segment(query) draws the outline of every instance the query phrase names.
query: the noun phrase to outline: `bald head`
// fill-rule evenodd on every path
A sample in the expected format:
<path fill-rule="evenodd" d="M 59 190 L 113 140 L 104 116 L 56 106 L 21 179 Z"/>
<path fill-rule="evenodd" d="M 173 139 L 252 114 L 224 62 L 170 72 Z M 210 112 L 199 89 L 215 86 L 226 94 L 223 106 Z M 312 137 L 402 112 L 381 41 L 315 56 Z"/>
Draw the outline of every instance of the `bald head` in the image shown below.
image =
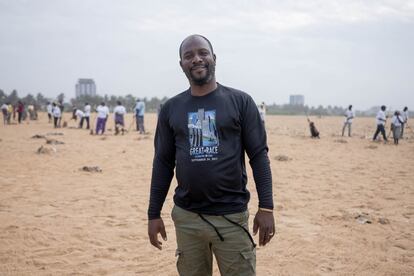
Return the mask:
<path fill-rule="evenodd" d="M 210 49 L 212 56 L 214 53 L 213 48 L 211 43 L 207 38 L 203 36 L 198 34 L 193 34 L 195 35 L 191 35 L 184 39 L 180 45 L 179 50 L 179 56 L 181 60 L 182 58 L 182 51 L 183 47 L 185 44 L 194 40 L 200 39 L 206 41 Z"/>

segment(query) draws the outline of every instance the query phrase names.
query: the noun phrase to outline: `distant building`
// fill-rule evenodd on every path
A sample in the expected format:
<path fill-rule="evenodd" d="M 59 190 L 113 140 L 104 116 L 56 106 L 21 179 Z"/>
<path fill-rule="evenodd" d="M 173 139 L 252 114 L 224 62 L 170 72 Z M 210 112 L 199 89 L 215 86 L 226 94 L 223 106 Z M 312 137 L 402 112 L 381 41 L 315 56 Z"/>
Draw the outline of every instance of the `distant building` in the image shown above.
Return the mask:
<path fill-rule="evenodd" d="M 299 105 L 303 106 L 304 104 L 304 96 L 302 95 L 290 95 L 290 99 L 289 104 L 292 105 Z"/>
<path fill-rule="evenodd" d="M 78 78 L 78 82 L 76 85 L 76 97 L 85 96 L 95 96 L 96 94 L 96 87 L 95 83 L 93 79 L 84 79 L 80 78 L 79 80 Z"/>

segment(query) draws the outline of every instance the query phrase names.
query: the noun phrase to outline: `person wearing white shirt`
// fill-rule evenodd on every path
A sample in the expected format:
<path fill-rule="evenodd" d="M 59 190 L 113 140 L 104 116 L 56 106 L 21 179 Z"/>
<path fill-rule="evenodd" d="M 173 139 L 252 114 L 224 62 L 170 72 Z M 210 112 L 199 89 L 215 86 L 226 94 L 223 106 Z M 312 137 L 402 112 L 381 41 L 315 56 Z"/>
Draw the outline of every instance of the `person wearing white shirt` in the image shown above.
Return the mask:
<path fill-rule="evenodd" d="M 402 140 L 404 132 L 404 128 L 405 128 L 408 122 L 409 116 L 408 107 L 404 107 L 403 111 L 401 115 L 401 116 L 403 120 L 403 122 L 401 130 L 401 137 L 400 137 Z"/>
<path fill-rule="evenodd" d="M 115 135 L 118 135 L 119 133 L 119 127 L 121 126 L 122 135 L 123 135 L 125 130 L 124 127 L 124 114 L 126 114 L 126 110 L 125 108 L 120 101 L 117 101 L 117 105 L 114 110 L 115 129 Z"/>
<path fill-rule="evenodd" d="M 145 134 L 144 121 L 145 106 L 145 102 L 143 100 L 139 99 L 137 99 L 137 102 L 135 108 L 134 108 L 136 120 L 137 130 L 141 134 Z"/>
<path fill-rule="evenodd" d="M 90 107 L 89 103 L 85 103 L 84 111 L 84 115 L 82 119 L 81 120 L 80 124 L 80 128 L 83 128 L 83 122 L 86 121 L 86 129 L 89 129 L 90 127 L 90 121 L 91 105 Z"/>
<path fill-rule="evenodd" d="M 345 115 L 345 120 L 342 131 L 342 136 L 344 136 L 345 130 L 347 126 L 348 128 L 348 136 L 351 137 L 351 129 L 352 121 L 355 116 L 354 112 L 352 110 L 352 105 L 349 105 L 348 109 L 346 111 L 344 117 Z"/>
<path fill-rule="evenodd" d="M 3 116 L 4 125 L 8 124 L 7 123 L 8 107 L 9 106 L 5 103 L 3 103 L 3 105 L 1 107 L 2 112 Z"/>
<path fill-rule="evenodd" d="M 47 106 L 46 107 L 48 115 L 48 122 L 51 123 L 52 119 L 52 110 L 53 108 L 51 103 L 49 102 L 47 102 Z"/>
<path fill-rule="evenodd" d="M 99 132 L 102 136 L 103 133 L 104 135 L 106 122 L 109 114 L 109 110 L 107 106 L 106 107 L 104 102 L 102 102 L 97 108 L 96 110 L 98 114 L 97 115 L 96 133 L 98 136 Z"/>
<path fill-rule="evenodd" d="M 84 116 L 84 112 L 82 110 L 78 109 L 75 108 L 73 111 L 72 120 L 73 118 L 76 122 L 78 118 L 79 120 L 79 128 L 81 128 L 80 122 L 81 123 L 82 121 Z"/>
<path fill-rule="evenodd" d="M 395 146 L 396 145 L 398 145 L 401 134 L 402 126 L 404 123 L 403 119 L 399 111 L 395 111 L 394 115 L 391 120 L 391 129 L 393 132 L 393 137 Z"/>
<path fill-rule="evenodd" d="M 52 106 L 52 111 L 54 122 L 54 128 L 59 128 L 60 126 L 61 110 L 59 106 L 54 102 Z"/>
<path fill-rule="evenodd" d="M 376 118 L 377 128 L 373 138 L 374 142 L 381 131 L 381 133 L 386 143 L 388 141 L 386 135 L 385 128 L 386 116 L 385 114 L 386 106 L 382 105 L 384 106 L 381 106 L 381 110 L 378 111 Z"/>
<path fill-rule="evenodd" d="M 261 105 L 259 105 L 258 109 L 261 120 L 263 123 L 264 124 L 265 124 L 266 110 L 266 106 L 264 102 L 263 101 Z"/>

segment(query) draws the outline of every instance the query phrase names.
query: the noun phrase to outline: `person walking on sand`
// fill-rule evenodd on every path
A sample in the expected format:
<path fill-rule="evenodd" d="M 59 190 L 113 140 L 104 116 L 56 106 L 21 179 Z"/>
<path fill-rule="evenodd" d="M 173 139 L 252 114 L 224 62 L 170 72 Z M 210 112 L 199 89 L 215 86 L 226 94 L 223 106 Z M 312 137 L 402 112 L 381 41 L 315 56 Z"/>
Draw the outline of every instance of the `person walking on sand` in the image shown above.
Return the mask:
<path fill-rule="evenodd" d="M 397 145 L 399 144 L 399 140 L 401 136 L 402 130 L 402 125 L 404 124 L 403 119 L 399 111 L 395 111 L 394 115 L 391 119 L 391 129 L 393 133 L 394 144 Z"/>
<path fill-rule="evenodd" d="M 255 275 L 256 265 L 256 245 L 249 232 L 248 221 L 248 205 L 250 194 L 246 187 L 247 181 L 245 158 L 245 152 L 250 160 L 259 200 L 258 208 L 253 225 L 253 234 L 259 233 L 259 245 L 264 246 L 272 239 L 275 233 L 273 210 L 272 178 L 265 129 L 254 101 L 247 93 L 217 83 L 215 75 L 216 58 L 210 40 L 200 35 L 192 35 L 183 40 L 179 49 L 180 65 L 190 84 L 190 88 L 167 101 L 160 112 L 155 135 L 155 147 L 148 214 L 148 232 L 150 243 L 161 251 L 163 243 L 159 240 L 158 233 L 166 241 L 167 236 L 161 214 L 161 210 L 170 186 L 175 168 L 178 185 L 175 190 L 172 218 L 175 226 L 177 242 L 177 267 L 179 275 L 212 275 L 213 253 L 215 256 L 221 275 Z M 217 136 L 213 135 L 209 122 L 216 126 Z M 191 133 L 197 137 L 189 137 Z"/>
<path fill-rule="evenodd" d="M 141 134 L 145 134 L 144 120 L 145 108 L 145 102 L 141 99 L 137 99 L 137 101 L 136 105 L 134 109 L 135 113 L 137 130 Z"/>
<path fill-rule="evenodd" d="M 97 108 L 97 116 L 96 131 L 96 135 L 101 134 L 101 135 L 104 134 L 105 130 L 105 126 L 109 115 L 109 110 L 107 106 L 106 107 L 104 102 L 102 102 Z"/>
<path fill-rule="evenodd" d="M 120 131 L 120 127 L 121 129 L 122 135 L 123 135 L 125 130 L 124 127 L 125 127 L 124 120 L 124 115 L 126 114 L 126 110 L 125 108 L 120 101 L 117 101 L 117 105 L 114 110 L 115 131 L 115 135 L 118 135 Z"/>
<path fill-rule="evenodd" d="M 373 141 L 375 141 L 376 140 L 379 133 L 381 132 L 382 136 L 383 136 L 384 142 L 388 142 L 388 140 L 386 136 L 385 125 L 386 119 L 385 109 L 386 111 L 386 106 L 384 105 L 382 105 L 380 110 L 379 110 L 377 114 L 376 119 L 377 128 L 375 133 L 373 137 Z"/>
<path fill-rule="evenodd" d="M 60 108 L 54 101 L 52 105 L 52 109 L 54 124 L 54 128 L 60 128 L 60 124 L 61 112 Z"/>
<path fill-rule="evenodd" d="M 403 139 L 404 132 L 404 128 L 406 127 L 408 123 L 409 115 L 408 107 L 406 105 L 406 108 L 405 106 L 401 115 L 402 119 L 403 119 L 403 123 L 401 127 L 401 137 L 399 138 Z"/>
<path fill-rule="evenodd" d="M 355 116 L 354 112 L 352 110 L 352 105 L 349 105 L 349 106 L 344 115 L 345 116 L 345 120 L 342 131 L 342 136 L 344 136 L 345 130 L 347 126 L 348 128 L 348 136 L 351 137 L 351 131 L 352 121 Z"/>
<path fill-rule="evenodd" d="M 47 106 L 46 106 L 48 117 L 48 123 L 51 123 L 52 119 L 52 111 L 53 107 L 51 103 L 49 102 L 47 102 Z"/>

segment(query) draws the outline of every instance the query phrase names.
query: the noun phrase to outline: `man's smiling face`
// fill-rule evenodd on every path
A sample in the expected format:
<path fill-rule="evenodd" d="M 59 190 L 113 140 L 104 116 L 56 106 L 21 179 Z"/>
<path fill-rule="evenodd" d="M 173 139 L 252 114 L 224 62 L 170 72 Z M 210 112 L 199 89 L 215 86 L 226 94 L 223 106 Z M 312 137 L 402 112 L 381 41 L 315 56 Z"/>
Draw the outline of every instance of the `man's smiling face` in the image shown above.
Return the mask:
<path fill-rule="evenodd" d="M 180 65 L 190 82 L 196 85 L 201 86 L 208 83 L 214 79 L 215 73 L 215 62 L 216 58 L 209 44 L 203 37 L 199 36 L 193 36 L 188 38 L 182 43 L 180 55 L 181 59 L 180 61 Z"/>

